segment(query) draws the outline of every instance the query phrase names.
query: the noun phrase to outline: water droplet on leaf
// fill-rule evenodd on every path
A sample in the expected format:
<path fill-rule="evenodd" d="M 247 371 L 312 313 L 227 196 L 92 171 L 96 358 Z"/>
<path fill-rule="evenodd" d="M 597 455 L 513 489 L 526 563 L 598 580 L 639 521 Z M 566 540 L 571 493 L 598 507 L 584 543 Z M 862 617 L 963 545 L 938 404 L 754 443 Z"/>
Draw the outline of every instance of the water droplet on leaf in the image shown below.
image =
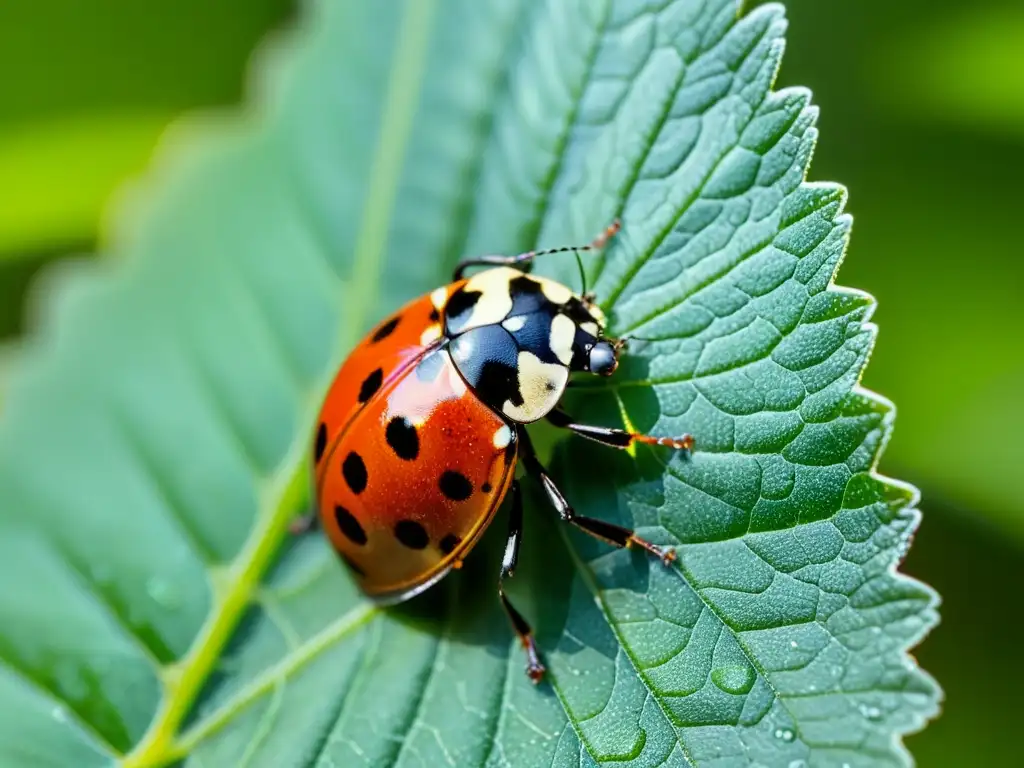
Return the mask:
<path fill-rule="evenodd" d="M 733 694 L 745 694 L 752 688 L 755 678 L 754 670 L 750 666 L 744 665 L 729 665 L 713 670 L 711 677 L 715 685 L 725 692 Z"/>
<path fill-rule="evenodd" d="M 786 742 L 791 742 L 794 740 L 795 736 L 794 732 L 790 729 L 786 728 L 787 729 L 776 729 L 774 733 L 775 737 L 782 740 Z"/>
<path fill-rule="evenodd" d="M 871 721 L 877 721 L 882 719 L 882 711 L 877 707 L 862 704 L 859 708 L 862 715 L 867 719 Z"/>

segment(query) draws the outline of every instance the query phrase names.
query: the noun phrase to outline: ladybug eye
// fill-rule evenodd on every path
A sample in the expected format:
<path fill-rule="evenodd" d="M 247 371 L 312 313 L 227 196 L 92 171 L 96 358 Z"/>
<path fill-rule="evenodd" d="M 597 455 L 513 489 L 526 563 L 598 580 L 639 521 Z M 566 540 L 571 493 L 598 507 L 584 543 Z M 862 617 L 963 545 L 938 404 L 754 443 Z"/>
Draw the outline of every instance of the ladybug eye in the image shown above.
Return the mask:
<path fill-rule="evenodd" d="M 603 376 L 610 376 L 616 369 L 618 365 L 618 361 L 616 351 L 612 344 L 605 341 L 599 341 L 591 349 L 589 353 L 588 368 L 591 373 Z"/>

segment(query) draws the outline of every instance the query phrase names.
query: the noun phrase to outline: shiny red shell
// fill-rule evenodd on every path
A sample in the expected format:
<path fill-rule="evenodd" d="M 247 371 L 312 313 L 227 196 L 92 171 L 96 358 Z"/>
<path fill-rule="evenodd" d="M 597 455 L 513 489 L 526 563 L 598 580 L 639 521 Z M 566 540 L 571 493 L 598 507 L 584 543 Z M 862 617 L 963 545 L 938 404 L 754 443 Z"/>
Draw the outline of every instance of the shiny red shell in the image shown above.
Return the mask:
<path fill-rule="evenodd" d="M 413 301 L 372 330 L 351 353 L 338 372 L 321 409 L 313 447 L 317 511 L 330 542 L 350 568 L 364 592 L 383 602 L 402 600 L 430 586 L 459 564 L 486 529 L 513 480 L 516 457 L 515 432 L 504 419 L 476 399 L 441 345 L 441 310 L 458 283 Z"/>

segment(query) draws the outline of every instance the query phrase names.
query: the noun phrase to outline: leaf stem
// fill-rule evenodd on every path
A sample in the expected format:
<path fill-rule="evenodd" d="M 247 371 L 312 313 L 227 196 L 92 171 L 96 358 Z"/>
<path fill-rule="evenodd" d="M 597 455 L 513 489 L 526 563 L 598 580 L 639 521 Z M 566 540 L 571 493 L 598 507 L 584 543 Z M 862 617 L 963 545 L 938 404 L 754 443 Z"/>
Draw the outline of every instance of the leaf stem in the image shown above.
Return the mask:
<path fill-rule="evenodd" d="M 220 728 L 242 709 L 262 694 L 282 683 L 334 643 L 368 623 L 380 612 L 372 603 L 363 602 L 330 624 L 299 647 L 262 672 L 201 722 L 175 740 L 168 750 L 166 760 L 180 759 L 191 753 L 195 746 Z"/>
<path fill-rule="evenodd" d="M 278 492 L 272 489 L 268 496 L 278 501 L 267 505 L 267 511 L 258 518 L 248 540 L 228 572 L 227 585 L 188 654 L 176 664 L 161 671 L 165 686 L 163 702 L 143 740 L 122 761 L 121 768 L 148 768 L 163 765 L 183 754 L 182 742 L 174 737 L 257 589 L 287 529 L 288 520 L 304 494 L 307 477 L 303 470 L 304 441 L 297 440 L 277 477 L 285 476 L 289 467 L 295 468 Z M 387 233 L 403 165 L 404 149 L 411 131 L 436 0 L 408 0 L 396 40 L 396 58 L 389 83 L 378 146 L 373 161 L 365 213 L 355 249 L 353 284 L 359 287 L 350 293 L 344 329 L 351 342 L 362 326 L 369 303 L 376 296 Z M 189 737 L 188 744 L 194 744 L 198 737 Z"/>
<path fill-rule="evenodd" d="M 188 654 L 175 664 L 162 670 L 165 687 L 162 705 L 144 738 L 123 760 L 121 768 L 148 768 L 165 764 L 173 758 L 170 752 L 175 734 L 232 634 L 239 619 L 250 602 L 267 567 L 277 551 L 291 517 L 290 512 L 296 508 L 305 494 L 306 474 L 299 469 L 291 474 L 279 492 L 269 494 L 279 499 L 257 521 L 244 548 L 231 566 L 230 573 L 232 577 L 218 604 L 211 609 L 210 618 L 197 637 Z M 302 467 L 301 452 L 305 446 L 298 440 L 285 466 Z"/>

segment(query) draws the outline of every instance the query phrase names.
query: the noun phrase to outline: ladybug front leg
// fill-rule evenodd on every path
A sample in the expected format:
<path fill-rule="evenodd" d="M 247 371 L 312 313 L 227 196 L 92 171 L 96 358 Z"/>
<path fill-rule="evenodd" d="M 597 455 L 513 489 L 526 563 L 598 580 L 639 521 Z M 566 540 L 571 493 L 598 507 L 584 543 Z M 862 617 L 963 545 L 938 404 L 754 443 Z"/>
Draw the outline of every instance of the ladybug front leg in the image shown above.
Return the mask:
<path fill-rule="evenodd" d="M 673 448 L 679 450 L 691 450 L 694 444 L 693 437 L 687 434 L 677 437 L 657 437 L 634 433 L 619 429 L 575 423 L 569 415 L 560 410 L 554 410 L 547 415 L 547 420 L 555 426 L 568 429 L 584 437 L 608 446 L 624 449 L 636 442 L 652 445 L 658 445 Z"/>
<path fill-rule="evenodd" d="M 666 566 L 675 560 L 675 552 L 668 548 L 658 546 L 639 537 L 630 529 L 605 521 L 576 514 L 537 458 L 525 428 L 520 427 L 518 431 L 520 443 L 520 456 L 527 471 L 540 482 L 550 501 L 563 521 L 572 524 L 590 535 L 620 548 L 639 547 L 659 558 Z"/>
<path fill-rule="evenodd" d="M 498 584 L 498 593 L 503 607 L 525 651 L 527 658 L 526 673 L 535 684 L 540 682 L 546 670 L 540 659 L 532 630 L 524 618 L 514 607 L 505 594 L 503 587 L 504 579 L 513 575 L 518 559 L 519 549 L 522 537 L 522 520 L 523 516 L 521 492 L 518 480 L 514 480 L 511 487 L 512 505 L 509 518 L 509 531 Z"/>

